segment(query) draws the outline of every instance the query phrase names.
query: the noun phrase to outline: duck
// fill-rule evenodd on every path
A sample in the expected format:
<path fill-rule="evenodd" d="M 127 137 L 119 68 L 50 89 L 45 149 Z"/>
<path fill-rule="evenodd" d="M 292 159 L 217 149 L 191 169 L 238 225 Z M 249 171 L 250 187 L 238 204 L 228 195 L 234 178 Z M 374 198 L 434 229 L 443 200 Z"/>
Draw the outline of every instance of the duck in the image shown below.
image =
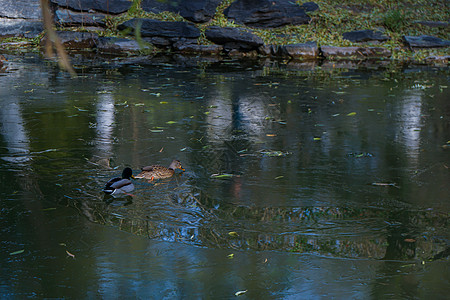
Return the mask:
<path fill-rule="evenodd" d="M 155 165 L 143 167 L 141 168 L 142 172 L 135 176 L 135 178 L 140 179 L 138 178 L 148 179 L 152 181 L 156 179 L 163 179 L 172 177 L 175 173 L 175 170 L 180 169 L 181 171 L 185 171 L 185 170 L 182 166 L 180 161 L 178 160 L 173 160 L 169 166 L 170 167 L 166 167 L 159 165 Z"/>
<path fill-rule="evenodd" d="M 7 61 L 8 61 L 4 56 L 0 54 L 0 72 L 3 71 L 4 71 L 6 70 L 6 66 L 2 66 L 5 64 L 2 62 Z"/>
<path fill-rule="evenodd" d="M 122 174 L 122 178 L 118 177 L 110 179 L 105 185 L 103 191 L 105 194 L 114 195 L 118 195 L 123 194 L 127 195 L 134 190 L 134 186 L 131 180 L 131 178 L 135 178 L 132 174 L 132 169 L 128 167 L 127 167 L 123 170 Z"/>

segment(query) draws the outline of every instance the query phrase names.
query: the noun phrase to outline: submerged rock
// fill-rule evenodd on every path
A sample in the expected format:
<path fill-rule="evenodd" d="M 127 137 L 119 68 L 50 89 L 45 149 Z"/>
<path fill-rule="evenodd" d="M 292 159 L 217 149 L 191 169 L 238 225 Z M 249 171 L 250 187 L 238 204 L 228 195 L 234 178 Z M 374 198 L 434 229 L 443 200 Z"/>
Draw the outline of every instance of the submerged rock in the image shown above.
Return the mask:
<path fill-rule="evenodd" d="M 264 44 L 263 40 L 259 37 L 251 32 L 241 28 L 212 26 L 206 29 L 205 34 L 207 39 L 219 45 L 223 45 L 225 50 L 229 51 L 233 49 L 246 51 L 255 50 Z"/>
<path fill-rule="evenodd" d="M 214 15 L 216 11 L 217 6 L 220 4 L 221 0 L 193 0 L 189 1 L 181 0 L 164 1 L 158 0 L 142 0 L 141 6 L 144 11 L 155 13 L 160 13 L 164 11 L 174 12 L 180 14 L 184 18 L 190 21 L 200 23 L 209 21 Z"/>
<path fill-rule="evenodd" d="M 386 58 L 391 56 L 391 51 L 387 49 L 379 47 L 347 47 L 325 46 L 321 46 L 321 50 L 322 54 L 325 58 L 353 58 L 351 57 L 360 58 Z"/>
<path fill-rule="evenodd" d="M 445 47 L 449 47 L 450 45 L 450 41 L 448 40 L 444 40 L 436 37 L 424 35 L 420 36 L 403 36 L 404 41 L 407 46 L 414 48 L 432 48 Z"/>
<path fill-rule="evenodd" d="M 224 12 L 225 16 L 239 24 L 244 24 L 251 27 L 270 28 L 279 27 L 287 25 L 297 25 L 309 23 L 311 19 L 305 12 L 318 9 L 318 6 L 311 2 L 309 2 L 303 6 L 297 5 L 294 1 L 271 0 L 237 0 L 230 5 Z"/>
<path fill-rule="evenodd" d="M 378 41 L 380 42 L 389 40 L 390 38 L 382 33 L 378 31 L 368 30 L 357 30 L 359 31 L 354 31 L 343 33 L 343 38 L 348 40 L 352 42 L 363 42 L 374 41 Z"/>
<path fill-rule="evenodd" d="M 117 14 L 125 12 L 130 8 L 133 2 L 129 0 L 51 0 L 49 1 L 63 8 L 68 8 L 74 10 L 86 12 L 93 10 L 113 14 Z"/>

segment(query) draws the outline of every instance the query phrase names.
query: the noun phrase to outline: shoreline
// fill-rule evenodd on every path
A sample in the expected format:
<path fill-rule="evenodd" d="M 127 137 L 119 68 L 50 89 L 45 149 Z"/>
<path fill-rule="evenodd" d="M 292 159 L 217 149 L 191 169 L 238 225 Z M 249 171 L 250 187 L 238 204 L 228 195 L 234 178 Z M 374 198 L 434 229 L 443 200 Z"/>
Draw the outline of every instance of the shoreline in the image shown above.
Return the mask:
<path fill-rule="evenodd" d="M 305 2 L 273 1 L 275 17 L 271 19 L 267 16 L 267 7 L 258 8 L 253 6 L 244 11 L 238 6 L 250 1 L 230 0 L 198 0 L 205 6 L 194 12 L 190 11 L 184 12 L 179 8 L 178 14 L 167 10 L 172 8 L 165 2 L 158 13 L 146 8 L 152 0 L 141 0 L 127 3 L 122 0 L 104 0 L 106 8 L 114 11 L 107 13 L 103 7 L 90 8 L 88 2 L 76 1 L 50 0 L 58 35 L 70 56 L 74 53 L 90 52 L 102 55 L 121 57 L 139 56 L 149 59 L 159 55 L 182 55 L 188 57 L 200 56 L 214 60 L 227 58 L 236 59 L 257 59 L 286 60 L 295 62 L 322 61 L 338 62 L 343 61 L 354 61 L 359 62 L 368 60 L 393 63 L 433 64 L 448 65 L 450 58 L 450 41 L 439 37 L 448 35 L 449 22 L 436 21 L 411 21 L 399 29 L 394 30 L 396 25 L 400 26 L 407 19 L 404 15 L 397 16 L 388 22 L 389 11 L 383 12 L 384 7 L 371 4 L 350 5 L 348 1 L 333 5 L 327 1 Z M 0 51 L 24 51 L 41 52 L 46 38 L 43 32 L 43 25 L 39 23 L 40 13 L 33 10 L 33 14 L 20 15 L 26 24 L 8 35 L 0 36 Z M 342 19 L 354 16 L 355 24 L 345 25 L 340 24 L 341 20 L 329 15 L 333 9 L 342 14 Z M 371 20 L 365 28 L 354 28 L 365 18 Z M 246 24 L 250 18 L 255 23 L 262 10 L 264 14 L 259 23 Z M 375 16 L 378 12 L 377 18 L 368 17 L 367 9 Z M 86 6 L 82 7 L 70 6 L 71 2 Z M 437 5 L 443 1 L 435 0 L 429 2 Z M 349 17 L 344 14 L 343 9 L 350 11 Z M 441 20 L 450 13 L 444 12 Z M 276 24 L 266 24 L 269 22 L 279 22 Z M 347 31 L 347 28 L 360 29 Z M 328 27 L 322 25 L 328 21 Z M 209 7 L 209 15 L 205 10 Z M 381 22 L 379 16 L 384 16 Z M 375 25 L 369 26 L 371 21 Z M 414 31 L 418 35 L 411 35 Z M 436 33 L 433 37 L 430 33 Z"/>

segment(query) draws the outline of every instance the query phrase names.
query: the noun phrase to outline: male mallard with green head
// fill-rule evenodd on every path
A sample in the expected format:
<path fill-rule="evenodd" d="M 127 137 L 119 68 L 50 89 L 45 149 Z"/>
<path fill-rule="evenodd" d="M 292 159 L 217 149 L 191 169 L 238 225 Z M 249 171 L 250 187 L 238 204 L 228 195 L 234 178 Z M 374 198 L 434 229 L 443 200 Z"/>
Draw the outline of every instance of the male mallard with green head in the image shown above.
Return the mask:
<path fill-rule="evenodd" d="M 185 170 L 182 166 L 180 161 L 176 160 L 173 160 L 169 167 L 159 166 L 161 165 L 156 165 L 148 166 L 141 168 L 142 172 L 135 176 L 135 178 L 141 178 L 148 179 L 152 181 L 156 179 L 163 179 L 172 177 L 175 173 L 175 170 L 180 169 L 181 171 L 185 171 Z"/>
<path fill-rule="evenodd" d="M 113 178 L 107 182 L 103 190 L 104 193 L 112 195 L 126 194 L 126 195 L 134 190 L 134 186 L 130 178 L 135 178 L 132 174 L 132 169 L 128 167 L 123 170 L 121 178 L 117 177 L 118 178 Z"/>

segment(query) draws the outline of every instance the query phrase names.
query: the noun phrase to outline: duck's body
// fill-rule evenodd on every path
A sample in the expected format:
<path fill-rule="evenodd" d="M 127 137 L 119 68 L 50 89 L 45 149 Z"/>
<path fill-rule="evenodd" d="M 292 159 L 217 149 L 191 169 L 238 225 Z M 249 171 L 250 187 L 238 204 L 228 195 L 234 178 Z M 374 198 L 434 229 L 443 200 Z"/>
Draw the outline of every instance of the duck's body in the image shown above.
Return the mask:
<path fill-rule="evenodd" d="M 104 193 L 112 195 L 128 194 L 134 190 L 134 186 L 130 178 L 134 178 L 132 174 L 132 170 L 128 167 L 123 170 L 121 178 L 117 177 L 118 178 L 113 178 L 107 182 L 104 189 L 103 190 Z"/>
<path fill-rule="evenodd" d="M 173 176 L 175 174 L 175 170 L 178 169 L 184 171 L 184 170 L 179 160 L 173 160 L 169 167 L 159 166 L 161 165 L 156 165 L 148 166 L 141 168 L 142 172 L 135 176 L 135 178 L 142 178 L 152 180 L 169 178 Z"/>

